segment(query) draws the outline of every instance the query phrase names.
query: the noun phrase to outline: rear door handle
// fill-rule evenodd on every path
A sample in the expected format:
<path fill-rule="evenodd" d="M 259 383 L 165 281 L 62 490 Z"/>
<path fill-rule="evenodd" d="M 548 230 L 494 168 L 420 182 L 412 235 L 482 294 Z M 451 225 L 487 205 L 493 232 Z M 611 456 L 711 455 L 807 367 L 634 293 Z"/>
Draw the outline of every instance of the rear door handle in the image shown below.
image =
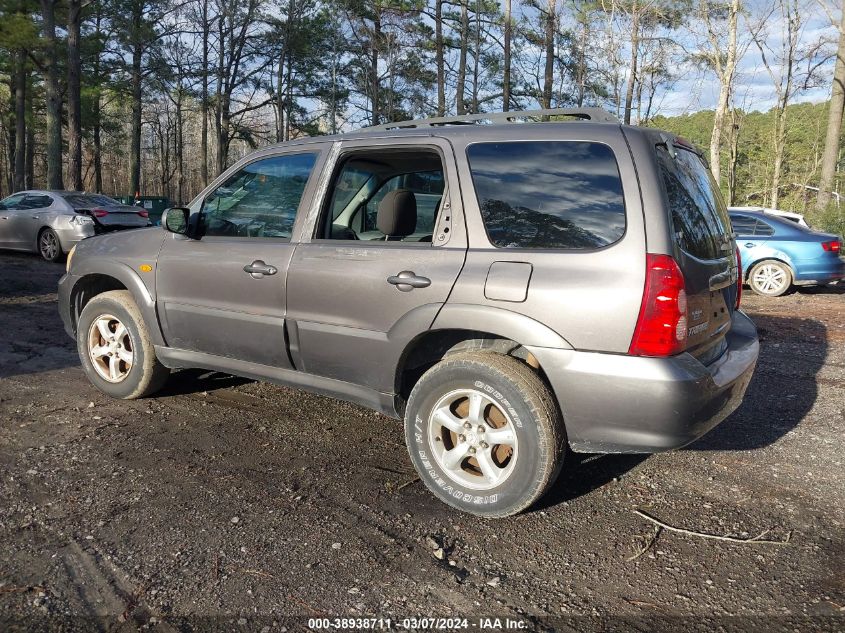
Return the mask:
<path fill-rule="evenodd" d="M 752 248 L 756 246 L 756 244 L 752 242 L 748 242 L 744 244 L 746 248 Z"/>
<path fill-rule="evenodd" d="M 403 271 L 395 275 L 387 278 L 388 283 L 397 287 L 397 289 L 403 292 L 408 292 L 416 288 L 423 288 L 431 285 L 431 280 L 425 277 L 418 276 L 412 271 Z"/>
<path fill-rule="evenodd" d="M 277 268 L 271 265 L 267 265 L 263 260 L 256 260 L 251 264 L 244 266 L 243 270 L 255 279 L 259 279 L 266 275 L 274 275 L 278 272 Z"/>

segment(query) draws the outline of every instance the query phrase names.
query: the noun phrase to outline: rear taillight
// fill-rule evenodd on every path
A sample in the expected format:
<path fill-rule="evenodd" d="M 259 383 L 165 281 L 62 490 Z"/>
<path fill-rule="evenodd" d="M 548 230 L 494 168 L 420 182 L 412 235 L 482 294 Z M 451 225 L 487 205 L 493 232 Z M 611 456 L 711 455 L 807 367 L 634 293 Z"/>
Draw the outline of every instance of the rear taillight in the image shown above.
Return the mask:
<path fill-rule="evenodd" d="M 735 305 L 735 309 L 739 309 L 741 301 L 743 281 L 743 272 L 741 256 L 739 249 L 737 247 L 736 252 L 737 280 L 736 300 Z"/>
<path fill-rule="evenodd" d="M 830 252 L 839 253 L 841 250 L 841 242 L 834 240 L 835 241 L 823 242 L 822 247 L 825 251 Z"/>
<path fill-rule="evenodd" d="M 150 216 L 149 215 L 148 211 L 144 210 L 136 212 L 138 215 L 143 218 L 147 218 Z"/>
<path fill-rule="evenodd" d="M 103 209 L 93 209 L 91 213 L 96 217 L 104 217 L 108 215 L 108 211 L 107 211 Z"/>
<path fill-rule="evenodd" d="M 687 301 L 684 276 L 675 260 L 668 255 L 654 254 L 647 254 L 647 265 L 644 292 L 638 320 L 628 354 L 642 356 L 669 356 L 682 352 L 686 347 L 688 332 Z"/>

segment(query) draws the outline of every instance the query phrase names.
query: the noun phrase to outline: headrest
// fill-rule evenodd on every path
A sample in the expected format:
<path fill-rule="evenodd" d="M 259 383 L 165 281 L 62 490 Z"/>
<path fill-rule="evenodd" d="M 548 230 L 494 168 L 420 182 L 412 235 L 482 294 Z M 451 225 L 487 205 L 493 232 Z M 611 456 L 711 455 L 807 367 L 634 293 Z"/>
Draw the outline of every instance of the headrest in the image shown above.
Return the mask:
<path fill-rule="evenodd" d="M 378 206 L 377 221 L 377 229 L 387 236 L 405 237 L 415 232 L 417 220 L 417 208 L 416 199 L 413 193 L 406 189 L 398 189 L 387 194 Z"/>

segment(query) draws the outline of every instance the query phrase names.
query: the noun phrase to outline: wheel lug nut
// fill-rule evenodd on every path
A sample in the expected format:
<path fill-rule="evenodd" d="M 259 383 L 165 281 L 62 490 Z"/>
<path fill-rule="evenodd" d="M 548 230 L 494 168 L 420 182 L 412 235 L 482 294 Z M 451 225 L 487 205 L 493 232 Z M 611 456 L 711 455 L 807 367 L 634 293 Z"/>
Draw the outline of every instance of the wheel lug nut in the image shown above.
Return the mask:
<path fill-rule="evenodd" d="M 472 424 L 469 422 L 465 422 L 464 424 L 464 428 L 465 428 L 468 430 L 472 428 Z"/>
<path fill-rule="evenodd" d="M 485 428 L 484 425 L 479 425 L 477 429 L 479 433 L 481 433 L 485 432 Z"/>
<path fill-rule="evenodd" d="M 469 452 L 471 454 L 475 454 L 476 452 L 476 448 L 474 447 L 470 447 Z"/>
<path fill-rule="evenodd" d="M 490 446 L 485 442 L 481 442 L 480 446 L 484 449 L 486 449 Z"/>
<path fill-rule="evenodd" d="M 465 435 L 462 434 L 458 436 L 459 441 L 463 442 L 467 440 L 466 439 Z"/>

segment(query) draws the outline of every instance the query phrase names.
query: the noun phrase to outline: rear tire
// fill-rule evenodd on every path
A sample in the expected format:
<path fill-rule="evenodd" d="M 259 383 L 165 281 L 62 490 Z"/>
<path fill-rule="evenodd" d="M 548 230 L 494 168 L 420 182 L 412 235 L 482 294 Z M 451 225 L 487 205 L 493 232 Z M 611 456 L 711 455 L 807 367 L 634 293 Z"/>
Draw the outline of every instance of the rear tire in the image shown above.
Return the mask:
<path fill-rule="evenodd" d="M 62 250 L 61 244 L 57 235 L 51 228 L 45 228 L 39 233 L 38 240 L 38 249 L 41 256 L 47 261 L 55 263 L 61 260 L 64 254 Z"/>
<path fill-rule="evenodd" d="M 406 441 L 411 459 L 425 485 L 442 501 L 464 512 L 487 517 L 505 517 L 519 513 L 535 503 L 554 482 L 562 466 L 566 450 L 565 430 L 555 402 L 547 386 L 533 370 L 515 358 L 488 352 L 471 352 L 448 357 L 427 371 L 416 384 L 409 398 L 405 419 Z"/>
<path fill-rule="evenodd" d="M 751 289 L 754 293 L 762 296 L 777 297 L 786 293 L 792 287 L 792 273 L 787 265 L 775 260 L 764 260 L 754 265 L 749 273 L 747 281 Z"/>
<path fill-rule="evenodd" d="M 125 290 L 104 292 L 90 300 L 81 313 L 77 325 L 77 346 L 82 366 L 91 383 L 101 391 L 114 398 L 135 399 L 150 395 L 164 386 L 170 371 L 157 360 L 149 332 L 131 293 Z"/>

